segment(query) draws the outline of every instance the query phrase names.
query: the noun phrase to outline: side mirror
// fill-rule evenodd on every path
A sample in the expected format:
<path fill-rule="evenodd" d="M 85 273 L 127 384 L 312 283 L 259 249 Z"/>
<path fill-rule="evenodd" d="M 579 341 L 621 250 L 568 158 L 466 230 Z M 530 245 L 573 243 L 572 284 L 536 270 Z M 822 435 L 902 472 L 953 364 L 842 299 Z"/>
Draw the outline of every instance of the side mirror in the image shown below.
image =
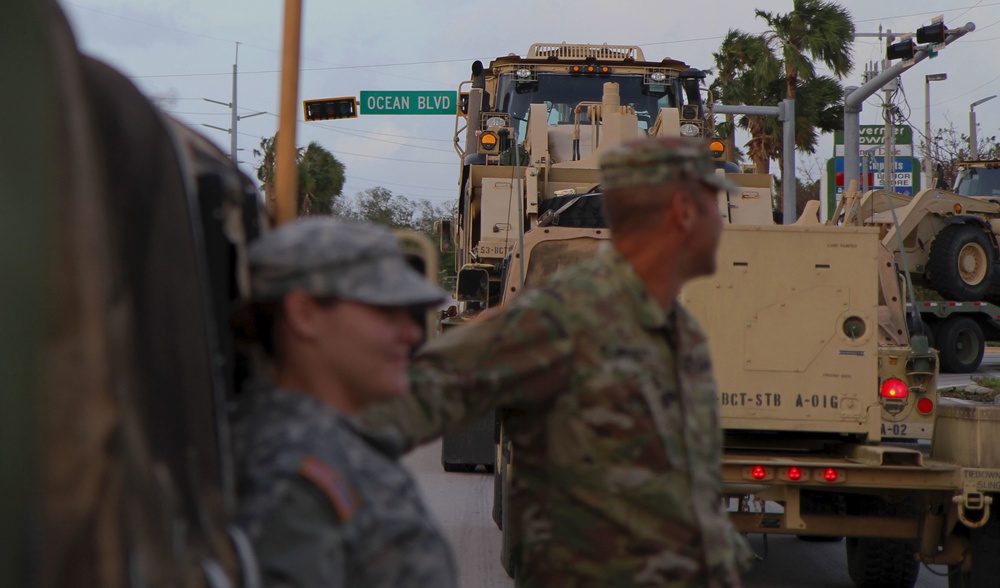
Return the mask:
<path fill-rule="evenodd" d="M 489 297 L 489 273 L 486 269 L 476 268 L 467 268 L 459 271 L 457 285 L 457 300 L 465 302 L 481 302 L 484 308 L 488 305 Z"/>
<path fill-rule="evenodd" d="M 439 240 L 439 250 L 443 253 L 448 253 L 454 248 L 453 227 L 453 218 L 443 218 L 434 224 L 434 231 L 438 234 Z"/>

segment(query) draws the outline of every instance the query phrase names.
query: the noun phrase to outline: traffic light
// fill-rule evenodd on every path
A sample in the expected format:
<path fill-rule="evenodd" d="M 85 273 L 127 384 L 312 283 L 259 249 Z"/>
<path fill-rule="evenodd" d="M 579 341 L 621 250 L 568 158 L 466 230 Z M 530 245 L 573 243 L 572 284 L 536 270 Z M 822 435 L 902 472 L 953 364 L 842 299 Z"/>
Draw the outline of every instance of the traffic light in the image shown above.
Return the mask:
<path fill-rule="evenodd" d="M 945 42 L 948 31 L 944 23 L 936 17 L 932 24 L 921 27 L 915 32 L 916 45 L 910 34 L 903 35 L 902 41 L 888 45 L 886 55 L 888 60 L 899 59 L 913 59 L 917 48 L 916 44 L 927 45 L 928 56 L 932 57 L 936 55 L 935 46 Z"/>
<path fill-rule="evenodd" d="M 913 59 L 915 52 L 915 45 L 911 38 L 907 40 L 889 45 L 887 49 L 887 60 L 900 59 Z"/>
<path fill-rule="evenodd" d="M 310 121 L 349 118 L 356 118 L 358 115 L 358 106 L 357 99 L 354 96 L 346 97 L 312 100 L 308 100 L 303 102 L 305 120 Z"/>
<path fill-rule="evenodd" d="M 928 43 L 936 44 L 945 42 L 946 34 L 947 30 L 943 22 L 938 22 L 919 28 L 916 32 L 916 37 L 917 43 L 923 44 Z"/>

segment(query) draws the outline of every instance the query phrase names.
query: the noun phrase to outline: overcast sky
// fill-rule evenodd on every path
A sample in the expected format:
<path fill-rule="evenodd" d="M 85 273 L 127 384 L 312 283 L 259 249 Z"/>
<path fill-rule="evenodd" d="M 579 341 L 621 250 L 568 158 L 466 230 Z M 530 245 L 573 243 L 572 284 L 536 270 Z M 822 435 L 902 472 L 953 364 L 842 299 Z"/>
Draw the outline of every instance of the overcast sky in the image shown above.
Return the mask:
<path fill-rule="evenodd" d="M 766 25 L 754 16 L 754 8 L 780 13 L 792 10 L 792 0 L 704 0 L 697 2 L 654 0 L 547 2 L 508 0 L 500 4 L 475 0 L 460 2 L 397 0 L 305 2 L 299 100 L 356 95 L 363 90 L 454 90 L 469 77 L 470 63 L 512 53 L 523 54 L 535 42 L 577 42 L 639 45 L 650 61 L 670 57 L 704 69 L 713 67 L 712 54 L 729 28 L 761 33 Z M 271 0 L 61 0 L 82 50 L 115 66 L 169 112 L 198 129 L 229 153 L 229 135 L 200 125 L 230 128 L 229 109 L 202 99 L 231 102 L 232 68 L 238 51 L 238 105 L 241 116 L 265 112 L 238 122 L 238 140 L 243 170 L 253 175 L 253 147 L 276 132 L 283 2 Z M 948 73 L 948 80 L 931 84 L 931 121 L 934 128 L 951 125 L 968 133 L 969 104 L 1000 92 L 1000 2 L 965 0 L 911 0 L 905 3 L 847 0 L 839 3 L 853 14 L 858 32 L 911 32 L 940 14 L 951 28 L 973 21 L 978 29 L 949 46 L 937 58 L 915 65 L 902 78 L 912 126 L 923 131 L 925 74 Z M 458 158 L 453 147 L 455 119 L 449 116 L 362 116 L 356 119 L 298 123 L 297 144 L 317 141 L 346 165 L 345 194 L 351 195 L 381 185 L 399 195 L 444 204 L 457 198 Z M 885 46 L 873 38 L 858 38 L 854 44 L 855 69 L 843 84 L 859 86 L 866 63 L 882 57 Z M 976 107 L 980 138 L 1000 134 L 1000 99 Z M 861 124 L 881 123 L 878 94 L 865 103 Z M 812 161 L 832 157 L 832 138 L 827 137 Z M 818 166 L 799 156 L 800 175 L 818 172 Z"/>

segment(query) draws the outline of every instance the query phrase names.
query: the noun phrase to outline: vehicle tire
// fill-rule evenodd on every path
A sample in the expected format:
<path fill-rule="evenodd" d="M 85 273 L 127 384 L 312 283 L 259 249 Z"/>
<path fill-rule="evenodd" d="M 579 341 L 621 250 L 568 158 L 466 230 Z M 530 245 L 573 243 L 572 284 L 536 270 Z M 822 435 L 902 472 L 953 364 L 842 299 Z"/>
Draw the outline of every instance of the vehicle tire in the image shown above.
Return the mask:
<path fill-rule="evenodd" d="M 993 513 L 983 527 L 969 530 L 971 544 L 968 549 L 971 559 L 971 567 L 969 571 L 963 572 L 960 565 L 949 566 L 948 588 L 988 588 L 996 586 L 1000 575 L 1000 560 L 997 556 L 1000 551 L 1000 520 Z M 993 495 L 996 505 L 997 495 Z"/>
<path fill-rule="evenodd" d="M 915 557 L 918 547 L 916 540 L 867 537 L 848 537 L 846 543 L 847 564 L 849 576 L 857 588 L 913 588 L 919 573 L 920 565 Z M 919 511 L 915 498 L 912 494 L 893 501 L 877 496 L 853 495 L 846 497 L 846 514 L 853 515 L 890 516 L 916 518 Z"/>
<path fill-rule="evenodd" d="M 947 299 L 963 301 L 977 301 L 985 298 L 989 289 L 995 262 L 995 252 L 989 236 L 978 226 L 973 224 L 959 224 L 946 227 L 937 235 L 931 245 L 927 267 L 930 286 Z"/>
<path fill-rule="evenodd" d="M 938 330 L 937 348 L 939 352 L 942 371 L 954 373 L 970 373 L 975 371 L 979 366 L 983 358 L 985 349 L 985 339 L 982 329 L 976 321 L 966 316 L 954 316 L 942 322 Z"/>
<path fill-rule="evenodd" d="M 561 213 L 558 220 L 553 221 L 552 225 L 556 226 L 580 228 L 604 228 L 608 226 L 604 216 L 601 202 L 603 197 L 599 194 L 573 194 L 551 198 L 539 202 L 539 215 L 549 210 L 557 211 L 575 198 L 580 198 L 574 204 Z"/>
<path fill-rule="evenodd" d="M 848 573 L 856 588 L 913 588 L 919 572 L 919 562 L 913 557 L 918 548 L 915 542 L 907 540 L 861 537 L 848 537 L 846 543 Z"/>

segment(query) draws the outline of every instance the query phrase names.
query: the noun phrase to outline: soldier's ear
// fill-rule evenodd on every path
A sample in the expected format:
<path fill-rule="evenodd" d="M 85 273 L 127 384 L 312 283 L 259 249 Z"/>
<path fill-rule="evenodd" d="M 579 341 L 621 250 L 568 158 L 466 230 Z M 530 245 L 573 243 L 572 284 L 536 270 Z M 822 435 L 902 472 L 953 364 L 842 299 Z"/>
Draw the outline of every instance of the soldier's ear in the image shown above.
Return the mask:
<path fill-rule="evenodd" d="M 684 231 L 689 231 L 693 229 L 698 220 L 698 216 L 697 204 L 692 197 L 687 191 L 678 187 L 672 189 L 673 191 L 669 205 L 669 214 L 675 228 Z"/>
<path fill-rule="evenodd" d="M 321 307 L 311 295 L 303 291 L 292 291 L 285 295 L 282 301 L 284 319 L 287 327 L 292 335 L 298 338 L 311 339 L 315 337 L 318 329 L 315 318 Z"/>

